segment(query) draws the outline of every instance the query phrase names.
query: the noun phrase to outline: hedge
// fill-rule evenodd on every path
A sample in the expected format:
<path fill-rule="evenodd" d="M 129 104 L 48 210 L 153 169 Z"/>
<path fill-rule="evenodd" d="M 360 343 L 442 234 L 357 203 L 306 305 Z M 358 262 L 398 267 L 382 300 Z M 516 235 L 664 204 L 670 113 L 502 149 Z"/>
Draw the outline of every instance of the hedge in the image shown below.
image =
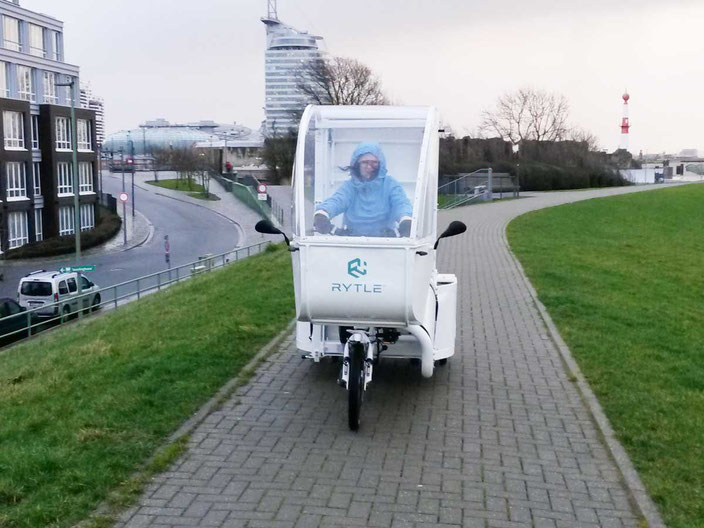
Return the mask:
<path fill-rule="evenodd" d="M 34 242 L 9 251 L 5 254 L 7 259 L 22 259 L 55 256 L 75 252 L 75 235 L 69 235 L 58 237 L 54 237 L 38 242 Z M 122 224 L 120 217 L 99 205 L 98 223 L 94 229 L 81 233 L 81 249 L 85 250 L 96 246 L 108 241 L 118 233 Z"/>
<path fill-rule="evenodd" d="M 525 191 L 538 191 L 591 188 L 629 185 L 628 181 L 623 178 L 618 172 L 606 168 L 572 167 L 559 167 L 537 162 L 529 162 L 520 165 L 520 190 Z"/>

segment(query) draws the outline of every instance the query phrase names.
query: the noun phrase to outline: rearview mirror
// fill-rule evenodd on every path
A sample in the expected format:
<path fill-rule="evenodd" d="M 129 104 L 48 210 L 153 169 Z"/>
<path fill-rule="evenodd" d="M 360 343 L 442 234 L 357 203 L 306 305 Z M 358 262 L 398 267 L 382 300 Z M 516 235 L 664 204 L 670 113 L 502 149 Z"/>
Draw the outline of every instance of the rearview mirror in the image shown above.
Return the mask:
<path fill-rule="evenodd" d="M 440 239 L 455 236 L 465 232 L 467 228 L 463 222 L 459 221 L 452 221 L 446 229 L 438 238 L 433 249 L 437 249 L 438 244 Z"/>
<path fill-rule="evenodd" d="M 290 242 L 287 236 L 279 229 L 274 226 L 271 221 L 265 219 L 259 221 L 255 226 L 255 230 L 260 233 L 265 234 L 272 234 L 274 235 L 279 234 L 283 236 L 287 246 L 290 246 Z"/>

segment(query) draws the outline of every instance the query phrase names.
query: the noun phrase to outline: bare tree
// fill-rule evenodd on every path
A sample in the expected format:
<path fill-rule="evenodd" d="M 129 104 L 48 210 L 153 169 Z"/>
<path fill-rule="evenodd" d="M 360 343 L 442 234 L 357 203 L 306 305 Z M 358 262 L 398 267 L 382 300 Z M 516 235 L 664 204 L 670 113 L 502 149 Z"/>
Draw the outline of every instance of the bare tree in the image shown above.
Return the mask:
<path fill-rule="evenodd" d="M 192 191 L 195 178 L 199 173 L 201 169 L 201 160 L 199 154 L 193 146 L 189 148 L 177 148 L 170 150 L 170 160 L 172 168 L 177 172 L 177 177 L 180 181 L 179 186 Z"/>
<path fill-rule="evenodd" d="M 297 137 L 297 132 L 290 130 L 283 134 L 273 134 L 265 139 L 264 147 L 262 155 L 264 162 L 269 169 L 271 174 L 270 181 L 275 184 L 290 181 L 293 169 Z"/>
<path fill-rule="evenodd" d="M 480 128 L 485 132 L 496 134 L 505 140 L 517 144 L 524 140 L 543 141 L 558 141 L 564 139 L 568 132 L 569 107 L 566 98 L 561 95 L 552 94 L 544 91 L 528 89 L 521 89 L 516 92 L 506 94 L 498 98 L 495 110 L 488 110 L 483 112 Z"/>
<path fill-rule="evenodd" d="M 210 192 L 210 184 L 212 175 L 219 175 L 221 167 L 219 161 L 214 157 L 214 152 L 207 150 L 201 150 L 198 153 L 197 166 L 198 176 L 200 177 L 203 190 L 202 192 L 205 198 L 211 197 Z"/>
<path fill-rule="evenodd" d="M 576 127 L 568 131 L 568 139 L 574 141 L 586 143 L 590 152 L 595 152 L 599 151 L 600 147 L 599 140 L 597 136 L 591 132 L 582 128 Z"/>
<path fill-rule="evenodd" d="M 151 152 L 152 160 L 152 166 L 156 182 L 160 181 L 159 180 L 159 171 L 169 170 L 172 162 L 171 157 L 171 153 L 169 149 L 159 148 L 152 148 Z"/>
<path fill-rule="evenodd" d="M 339 57 L 334 57 L 327 59 L 317 59 L 305 63 L 297 73 L 297 87 L 300 92 L 305 95 L 310 103 L 321 105 L 379 105 L 388 104 L 388 99 L 383 93 L 380 81 L 370 68 L 355 59 Z"/>
<path fill-rule="evenodd" d="M 308 103 L 320 105 L 381 105 L 388 104 L 389 100 L 382 91 L 381 82 L 369 67 L 354 59 L 338 57 L 323 59 L 316 59 L 304 63 L 296 73 L 298 92 L 304 95 Z M 263 152 L 263 160 L 271 172 L 271 181 L 276 182 L 287 181 L 291 176 L 295 154 L 297 132 L 293 129 L 284 132 L 274 130 L 266 137 Z M 291 117 L 295 120 L 300 118 L 303 109 L 291 111 Z"/>

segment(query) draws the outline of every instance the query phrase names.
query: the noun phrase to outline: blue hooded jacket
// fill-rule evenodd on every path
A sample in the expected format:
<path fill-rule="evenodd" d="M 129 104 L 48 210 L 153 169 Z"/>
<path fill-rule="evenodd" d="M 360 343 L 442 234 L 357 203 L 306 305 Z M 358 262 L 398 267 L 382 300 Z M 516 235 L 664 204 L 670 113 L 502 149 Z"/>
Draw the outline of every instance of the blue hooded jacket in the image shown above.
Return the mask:
<path fill-rule="evenodd" d="M 343 183 L 341 187 L 330 197 L 317 206 L 316 210 L 324 210 L 331 219 L 344 212 L 344 225 L 348 227 L 354 236 L 384 236 L 386 231 L 394 228 L 401 218 L 412 215 L 412 207 L 400 183 L 387 173 L 386 159 L 378 143 L 374 142 L 366 142 L 360 144 L 352 154 L 350 162 L 351 178 Z M 363 154 L 373 154 L 379 161 L 377 176 L 370 180 L 362 180 L 354 170 L 358 160 Z"/>

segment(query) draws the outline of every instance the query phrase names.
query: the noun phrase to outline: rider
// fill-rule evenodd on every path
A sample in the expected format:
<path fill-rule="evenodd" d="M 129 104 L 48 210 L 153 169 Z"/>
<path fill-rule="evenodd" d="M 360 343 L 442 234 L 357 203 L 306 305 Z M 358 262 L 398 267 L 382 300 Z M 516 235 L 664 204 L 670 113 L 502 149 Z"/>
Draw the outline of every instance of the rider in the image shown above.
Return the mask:
<path fill-rule="evenodd" d="M 329 233 L 332 227 L 330 220 L 339 214 L 344 213 L 344 225 L 352 236 L 388 236 L 393 233 L 397 223 L 400 236 L 405 237 L 410 235 L 412 207 L 402 187 L 397 180 L 387 174 L 386 160 L 380 145 L 375 142 L 364 142 L 359 145 L 352 154 L 349 166 L 342 169 L 350 172 L 351 176 L 333 195 L 317 206 L 314 217 L 314 227 L 316 231 L 325 234 Z"/>

